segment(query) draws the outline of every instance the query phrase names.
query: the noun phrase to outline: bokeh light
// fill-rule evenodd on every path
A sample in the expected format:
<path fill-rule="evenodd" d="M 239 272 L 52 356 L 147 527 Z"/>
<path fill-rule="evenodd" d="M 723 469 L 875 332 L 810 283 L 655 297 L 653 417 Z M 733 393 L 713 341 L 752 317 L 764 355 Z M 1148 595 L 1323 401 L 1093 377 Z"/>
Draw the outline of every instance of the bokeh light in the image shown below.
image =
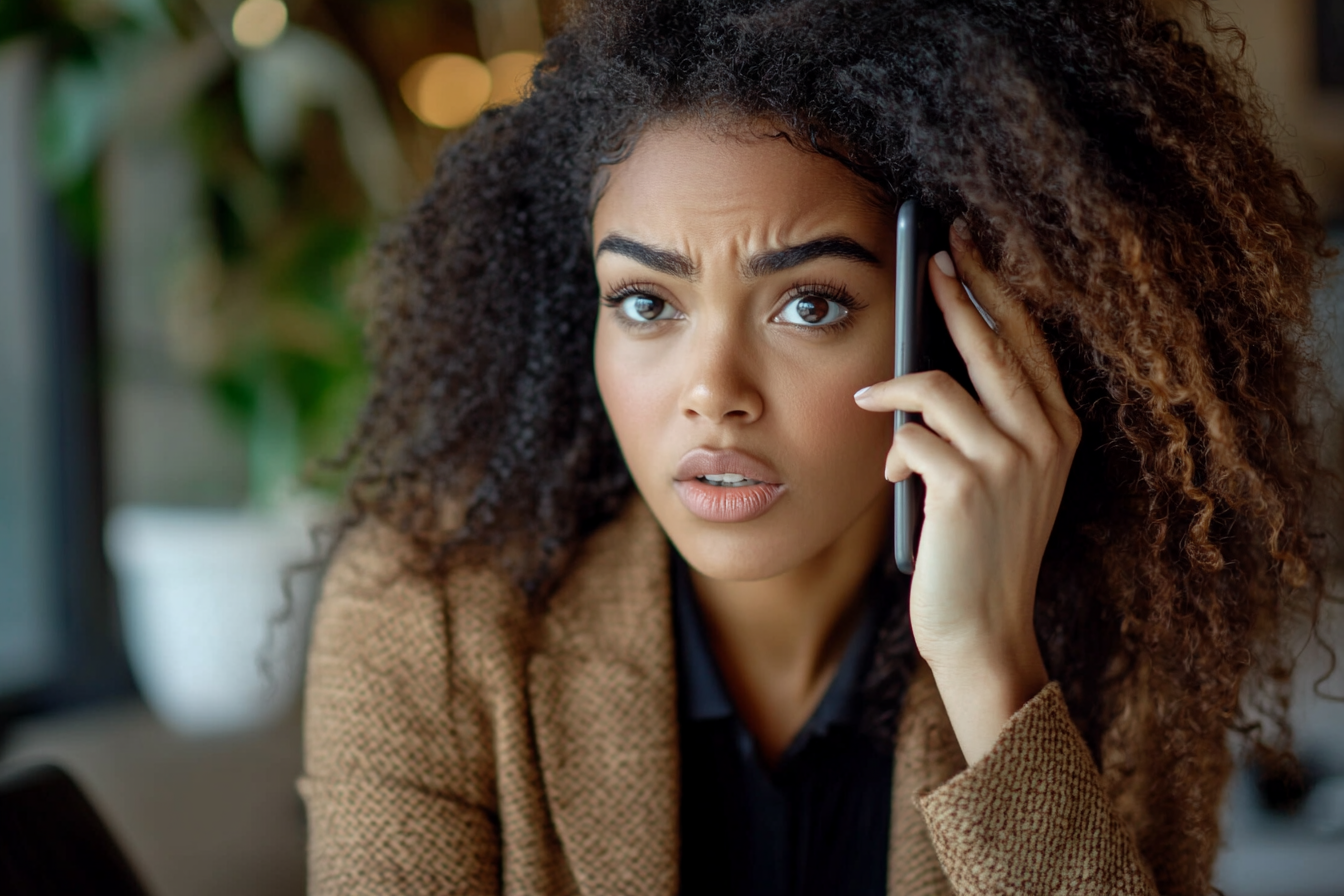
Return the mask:
<path fill-rule="evenodd" d="M 401 79 L 400 86 L 403 98 L 407 105 L 421 121 L 432 126 L 447 129 L 462 127 L 473 121 L 492 96 L 492 76 L 485 64 L 471 56 L 450 53 L 431 56 L 417 62 Z"/>
<path fill-rule="evenodd" d="M 283 0 L 245 0 L 236 8 L 232 21 L 232 31 L 234 38 L 239 45 L 251 49 L 258 49 L 273 43 L 286 28 L 288 21 L 288 10 Z"/>
<path fill-rule="evenodd" d="M 507 105 L 521 100 L 530 90 L 532 71 L 541 58 L 539 53 L 524 51 L 514 51 L 500 54 L 490 59 L 486 64 L 492 77 L 492 87 L 487 105 Z"/>

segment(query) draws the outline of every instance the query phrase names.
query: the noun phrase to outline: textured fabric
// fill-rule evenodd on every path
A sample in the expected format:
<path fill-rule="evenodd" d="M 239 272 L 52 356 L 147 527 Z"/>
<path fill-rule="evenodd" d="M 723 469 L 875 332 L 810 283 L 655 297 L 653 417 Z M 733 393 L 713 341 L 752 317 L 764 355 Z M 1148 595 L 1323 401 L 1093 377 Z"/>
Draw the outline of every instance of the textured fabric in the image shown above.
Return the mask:
<path fill-rule="evenodd" d="M 1060 688 L 1052 681 L 1008 721 L 988 755 L 935 790 L 920 795 L 918 801 L 947 874 L 956 892 L 970 894 L 1142 893 L 1157 891 L 1133 843 L 1133 836 L 1114 811 L 1084 743 L 1069 716 Z"/>
<path fill-rule="evenodd" d="M 893 767 L 891 744 L 881 744 L 858 730 L 862 703 L 861 685 L 869 670 L 877 627 L 888 606 L 890 587 L 878 569 L 867 581 L 862 614 L 834 676 L 821 700 L 772 769 L 765 766 L 752 735 L 736 712 L 719 672 L 686 563 L 672 548 L 672 576 L 678 668 L 681 775 L 681 876 L 683 892 L 706 896 L 881 896 L 885 893 Z"/>
<path fill-rule="evenodd" d="M 310 892 L 378 896 L 421 894 L 674 894 L 678 892 L 678 756 L 673 632 L 666 538 L 643 502 L 634 498 L 619 518 L 590 538 L 542 616 L 530 617 L 521 596 L 496 572 L 462 567 L 440 583 L 406 572 L 409 548 L 392 530 L 371 521 L 348 535 L 328 571 L 310 650 L 305 707 L 305 773 L 299 784 L 310 818 Z M 1140 811 L 1141 801 L 1127 793 L 1107 794 L 1056 688 L 1043 690 L 1013 718 L 988 756 L 967 772 L 928 667 L 920 666 L 907 691 L 894 754 L 888 892 L 894 896 L 972 896 L 1003 892 L 1151 896 L 1155 893 L 1111 800 Z"/>

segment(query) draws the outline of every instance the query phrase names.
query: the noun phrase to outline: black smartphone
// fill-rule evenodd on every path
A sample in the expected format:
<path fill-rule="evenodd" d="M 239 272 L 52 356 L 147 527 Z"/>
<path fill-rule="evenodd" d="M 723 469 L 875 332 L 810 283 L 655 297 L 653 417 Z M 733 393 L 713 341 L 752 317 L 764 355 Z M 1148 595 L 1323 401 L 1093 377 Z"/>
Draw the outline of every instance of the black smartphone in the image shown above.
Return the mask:
<path fill-rule="evenodd" d="M 929 284 L 928 269 L 931 258 L 938 252 L 948 248 L 948 224 L 912 199 L 902 203 L 897 215 L 895 297 L 895 376 L 933 369 L 945 370 L 974 395 L 965 365 L 950 336 Z M 913 572 L 923 518 L 924 486 L 919 476 L 913 475 L 895 485 L 894 528 L 894 551 L 898 568 L 907 575 Z M 919 421 L 921 415 L 895 411 L 893 428 L 898 429 L 908 421 Z"/>
<path fill-rule="evenodd" d="M 146 890 L 104 822 L 73 779 L 57 766 L 43 765 L 0 774 L 0 893 L 27 896 L 146 896 Z"/>

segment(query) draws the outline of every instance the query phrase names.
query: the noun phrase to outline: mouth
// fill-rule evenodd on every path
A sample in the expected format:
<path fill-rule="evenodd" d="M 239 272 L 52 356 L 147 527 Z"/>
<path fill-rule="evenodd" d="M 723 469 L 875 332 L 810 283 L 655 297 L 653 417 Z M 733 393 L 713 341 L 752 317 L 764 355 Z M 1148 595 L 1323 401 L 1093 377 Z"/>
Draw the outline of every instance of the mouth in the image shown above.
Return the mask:
<path fill-rule="evenodd" d="M 733 449 L 698 448 L 686 453 L 679 465 L 672 485 L 686 509 L 694 515 L 708 522 L 745 522 L 766 513 L 786 490 L 786 486 L 770 464 L 749 454 Z"/>
<path fill-rule="evenodd" d="M 729 488 L 739 488 L 765 484 L 760 480 L 752 479 L 737 473 L 727 473 L 719 475 L 710 474 L 694 477 L 699 481 L 708 485 Z"/>

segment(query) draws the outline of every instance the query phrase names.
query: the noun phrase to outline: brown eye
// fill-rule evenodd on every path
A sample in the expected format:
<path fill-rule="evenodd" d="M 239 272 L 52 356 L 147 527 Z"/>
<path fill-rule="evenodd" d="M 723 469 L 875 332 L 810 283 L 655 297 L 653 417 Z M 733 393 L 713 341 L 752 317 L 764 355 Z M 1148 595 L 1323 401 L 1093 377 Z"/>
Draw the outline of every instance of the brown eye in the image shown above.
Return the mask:
<path fill-rule="evenodd" d="M 634 294 L 620 300 L 617 306 L 624 317 L 637 322 L 650 322 L 659 320 L 670 319 L 676 316 L 675 309 L 666 301 L 657 297 L 644 294 Z"/>
<path fill-rule="evenodd" d="M 796 312 L 801 319 L 808 323 L 820 323 L 825 319 L 830 303 L 823 299 L 817 298 L 805 298 L 798 301 L 796 305 Z"/>
<path fill-rule="evenodd" d="M 839 303 L 817 295 L 804 295 L 791 300 L 780 313 L 779 318 L 785 322 L 808 327 L 826 325 L 841 319 L 849 313 L 847 309 Z"/>

